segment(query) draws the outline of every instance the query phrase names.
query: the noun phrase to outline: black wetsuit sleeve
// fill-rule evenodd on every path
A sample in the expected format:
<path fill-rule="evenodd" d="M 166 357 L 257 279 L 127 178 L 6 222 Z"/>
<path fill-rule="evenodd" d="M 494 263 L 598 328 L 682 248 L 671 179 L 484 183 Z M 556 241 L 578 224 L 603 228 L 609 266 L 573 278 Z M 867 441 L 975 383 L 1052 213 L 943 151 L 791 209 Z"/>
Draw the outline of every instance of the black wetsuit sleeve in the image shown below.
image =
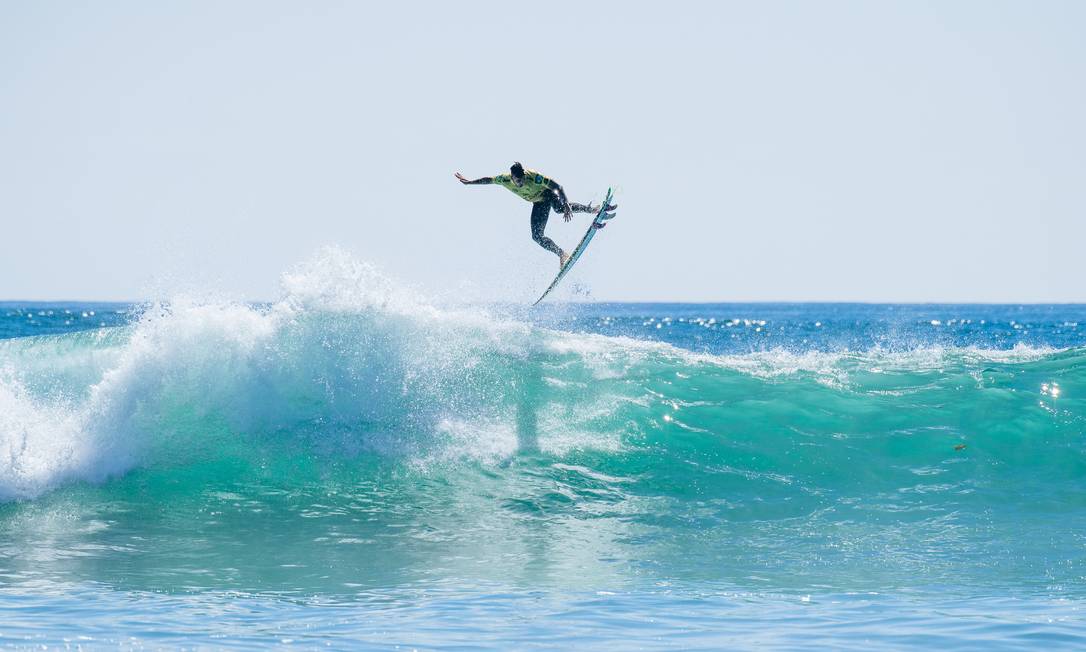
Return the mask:
<path fill-rule="evenodd" d="M 548 187 L 556 192 L 563 205 L 568 204 L 568 200 L 565 194 L 562 186 L 557 182 L 552 179 L 547 178 L 546 181 L 547 188 Z"/>
<path fill-rule="evenodd" d="M 466 185 L 481 185 L 492 184 L 494 181 L 493 177 L 483 177 L 469 181 L 468 181 Z"/>

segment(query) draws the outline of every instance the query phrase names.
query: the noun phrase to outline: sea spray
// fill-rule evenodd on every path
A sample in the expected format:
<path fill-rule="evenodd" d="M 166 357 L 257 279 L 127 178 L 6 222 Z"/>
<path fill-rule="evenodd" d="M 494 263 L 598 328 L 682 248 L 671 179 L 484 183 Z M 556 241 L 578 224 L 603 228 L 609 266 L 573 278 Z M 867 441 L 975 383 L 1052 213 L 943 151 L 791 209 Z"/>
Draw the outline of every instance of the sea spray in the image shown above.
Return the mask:
<path fill-rule="evenodd" d="M 280 299 L 256 305 L 180 297 L 146 306 L 124 326 L 0 341 L 0 516 L 11 573 L 27 581 L 93 582 L 136 590 L 231 590 L 343 596 L 378 587 L 436 581 L 575 589 L 641 590 L 661 585 L 764 592 L 900 591 L 973 594 L 983 585 L 1008 594 L 1080 596 L 1084 543 L 1086 350 L 1077 332 L 1078 308 L 793 306 L 583 306 L 526 316 L 497 306 L 438 306 L 341 252 L 330 251 L 286 273 Z M 904 333 L 904 343 L 880 334 Z"/>

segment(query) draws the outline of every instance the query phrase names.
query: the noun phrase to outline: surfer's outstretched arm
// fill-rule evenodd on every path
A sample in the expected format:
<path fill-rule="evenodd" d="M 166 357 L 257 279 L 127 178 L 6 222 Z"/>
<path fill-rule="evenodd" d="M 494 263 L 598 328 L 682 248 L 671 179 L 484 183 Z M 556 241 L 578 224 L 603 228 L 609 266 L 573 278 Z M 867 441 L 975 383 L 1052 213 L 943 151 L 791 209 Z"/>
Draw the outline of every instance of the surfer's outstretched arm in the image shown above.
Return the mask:
<path fill-rule="evenodd" d="M 469 185 L 484 185 L 493 183 L 493 177 L 483 177 L 472 180 L 467 179 L 460 173 L 456 171 L 455 176 L 462 184 Z"/>

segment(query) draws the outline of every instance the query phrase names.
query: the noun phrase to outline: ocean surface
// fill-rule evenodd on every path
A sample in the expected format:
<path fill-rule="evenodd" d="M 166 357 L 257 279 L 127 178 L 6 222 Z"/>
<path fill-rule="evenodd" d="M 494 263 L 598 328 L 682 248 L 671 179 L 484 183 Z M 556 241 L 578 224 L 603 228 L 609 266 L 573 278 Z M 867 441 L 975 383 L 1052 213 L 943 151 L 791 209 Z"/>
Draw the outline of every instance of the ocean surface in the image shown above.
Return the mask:
<path fill-rule="evenodd" d="M 1082 649 L 1086 642 L 1086 305 L 668 304 L 461 305 L 425 299 L 345 256 L 329 256 L 286 272 L 278 300 L 258 305 L 181 297 L 139 305 L 0 303 L 0 646 L 123 647 L 458 649 L 1026 649 Z"/>

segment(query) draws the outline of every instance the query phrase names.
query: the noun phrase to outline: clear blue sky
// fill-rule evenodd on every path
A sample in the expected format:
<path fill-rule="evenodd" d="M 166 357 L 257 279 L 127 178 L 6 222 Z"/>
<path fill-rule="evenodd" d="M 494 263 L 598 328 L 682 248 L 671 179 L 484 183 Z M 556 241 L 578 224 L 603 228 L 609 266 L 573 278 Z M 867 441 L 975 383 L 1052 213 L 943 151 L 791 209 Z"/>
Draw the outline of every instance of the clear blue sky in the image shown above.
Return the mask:
<path fill-rule="evenodd" d="M 574 200 L 598 199 L 609 184 L 618 185 L 619 216 L 578 267 L 574 280 L 603 300 L 1085 301 L 1086 220 L 1086 2 L 399 3 L 327 2 L 65 2 L 0 0 L 0 299 L 140 299 L 176 286 L 217 288 L 252 300 L 275 297 L 279 273 L 325 244 L 337 244 L 430 293 L 459 289 L 472 298 L 530 299 L 556 270 L 556 260 L 529 240 L 529 205 L 498 187 L 462 187 L 451 174 L 493 175 L 517 159 L 560 180 Z M 586 220 L 566 225 L 555 215 L 547 233 L 569 247 L 578 239 Z"/>

